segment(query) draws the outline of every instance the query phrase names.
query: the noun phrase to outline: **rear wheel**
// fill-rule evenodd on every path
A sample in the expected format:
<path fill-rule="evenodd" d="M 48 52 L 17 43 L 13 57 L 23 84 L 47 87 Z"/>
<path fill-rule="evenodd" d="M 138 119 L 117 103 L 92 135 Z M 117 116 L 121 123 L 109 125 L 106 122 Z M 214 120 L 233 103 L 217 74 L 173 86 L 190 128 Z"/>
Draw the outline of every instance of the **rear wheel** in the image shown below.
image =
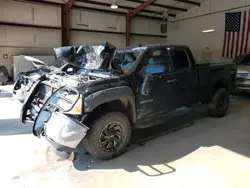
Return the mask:
<path fill-rule="evenodd" d="M 222 117 L 226 115 L 228 109 L 229 103 L 229 94 L 227 90 L 223 88 L 221 88 L 217 90 L 213 98 L 213 99 L 209 105 L 208 111 L 211 116 L 216 117 Z"/>
<path fill-rule="evenodd" d="M 3 66 L 0 66 L 0 85 L 5 85 L 7 83 L 8 79 L 8 73 L 7 69 Z"/>
<path fill-rule="evenodd" d="M 86 150 L 93 156 L 100 159 L 105 160 L 111 159 L 120 155 L 126 150 L 131 134 L 131 126 L 129 121 L 127 117 L 123 113 L 119 112 L 111 112 L 95 120 L 91 126 L 90 124 L 90 129 L 86 135 L 83 140 L 83 144 Z"/>

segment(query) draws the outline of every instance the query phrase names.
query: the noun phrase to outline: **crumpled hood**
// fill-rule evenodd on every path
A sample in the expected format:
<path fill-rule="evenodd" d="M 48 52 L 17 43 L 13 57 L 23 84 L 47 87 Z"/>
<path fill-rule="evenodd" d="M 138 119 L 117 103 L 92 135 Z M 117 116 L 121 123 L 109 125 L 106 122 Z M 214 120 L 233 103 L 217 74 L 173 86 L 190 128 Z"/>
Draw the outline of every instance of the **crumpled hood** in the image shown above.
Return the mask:
<path fill-rule="evenodd" d="M 37 76 L 37 75 L 42 76 L 43 75 L 51 72 L 51 70 L 45 67 L 41 67 L 43 68 L 40 68 L 36 70 L 35 70 L 30 71 L 26 72 L 20 74 L 23 75 L 30 77 Z"/>
<path fill-rule="evenodd" d="M 49 80 L 45 82 L 49 82 L 49 84 L 57 88 L 59 88 L 65 86 L 74 87 L 78 87 L 86 83 L 108 78 L 113 77 L 113 75 L 108 71 L 97 70 L 89 72 L 87 71 L 86 71 L 79 74 L 69 75 L 56 74 L 52 74 L 49 76 Z"/>
<path fill-rule="evenodd" d="M 67 59 L 69 62 L 80 61 L 82 62 L 81 68 L 90 69 L 97 69 L 103 67 L 108 67 L 106 64 L 109 58 L 110 58 L 116 48 L 116 47 L 111 44 L 107 42 L 103 42 L 103 43 L 96 45 L 87 45 L 73 46 L 69 46 L 54 48 L 55 54 L 57 58 L 60 58 Z M 107 61 L 104 61 L 105 58 Z"/>
<path fill-rule="evenodd" d="M 38 59 L 34 58 L 30 56 L 24 56 L 24 58 L 32 63 L 36 68 L 40 68 L 44 66 L 46 64 L 44 62 Z"/>

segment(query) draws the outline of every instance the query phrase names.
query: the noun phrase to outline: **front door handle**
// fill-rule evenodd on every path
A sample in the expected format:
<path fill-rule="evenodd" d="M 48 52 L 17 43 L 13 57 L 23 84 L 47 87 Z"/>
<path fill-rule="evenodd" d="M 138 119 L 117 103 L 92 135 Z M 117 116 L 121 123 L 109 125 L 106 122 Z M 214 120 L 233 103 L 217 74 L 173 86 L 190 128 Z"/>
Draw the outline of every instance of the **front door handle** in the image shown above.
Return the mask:
<path fill-rule="evenodd" d="M 174 84 L 178 83 L 178 80 L 176 79 L 170 79 L 166 82 L 169 84 Z"/>

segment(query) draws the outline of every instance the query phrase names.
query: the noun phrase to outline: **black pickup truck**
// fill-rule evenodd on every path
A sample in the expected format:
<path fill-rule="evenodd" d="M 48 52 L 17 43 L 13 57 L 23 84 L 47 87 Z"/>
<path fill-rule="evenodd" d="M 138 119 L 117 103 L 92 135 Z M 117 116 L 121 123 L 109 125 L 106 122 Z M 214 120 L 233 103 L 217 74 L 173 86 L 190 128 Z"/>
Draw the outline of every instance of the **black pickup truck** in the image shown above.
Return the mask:
<path fill-rule="evenodd" d="M 74 80 L 78 82 L 77 87 L 62 87 L 53 92 L 53 85 L 51 81 L 38 81 L 30 91 L 23 105 L 21 116 L 21 121 L 24 123 L 29 122 L 33 123 L 33 134 L 38 137 L 44 136 L 52 146 L 57 154 L 61 156 L 68 157 L 72 153 L 80 142 L 89 153 L 95 157 L 105 160 L 113 158 L 120 155 L 125 151 L 130 139 L 131 132 L 131 128 L 139 128 L 152 126 L 164 121 L 166 116 L 172 111 L 183 106 L 191 106 L 197 102 L 208 103 L 208 111 L 211 116 L 216 117 L 221 117 L 226 115 L 229 103 L 229 93 L 235 85 L 236 65 L 232 64 L 214 63 L 196 64 L 193 56 L 188 46 L 170 45 L 149 45 L 140 47 L 131 47 L 120 49 L 110 50 L 105 62 L 105 66 L 100 69 L 94 69 L 89 71 L 83 75 L 74 75 Z"/>

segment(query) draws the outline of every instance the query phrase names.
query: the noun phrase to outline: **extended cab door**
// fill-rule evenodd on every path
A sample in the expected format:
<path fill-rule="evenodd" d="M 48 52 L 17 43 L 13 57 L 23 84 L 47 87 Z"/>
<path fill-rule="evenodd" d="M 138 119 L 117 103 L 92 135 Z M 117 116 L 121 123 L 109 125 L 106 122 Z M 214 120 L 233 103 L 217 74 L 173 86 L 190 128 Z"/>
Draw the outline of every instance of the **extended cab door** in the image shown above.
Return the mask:
<path fill-rule="evenodd" d="M 196 66 L 195 61 L 191 52 L 188 48 L 182 47 L 176 47 L 171 49 L 171 55 L 173 63 L 174 72 L 174 76 L 177 81 L 178 81 L 178 90 L 180 98 L 180 102 L 181 102 L 179 107 L 192 104 L 196 102 L 197 97 L 198 93 L 198 82 L 199 84 L 198 77 L 198 72 Z"/>
<path fill-rule="evenodd" d="M 136 97 L 137 115 L 137 119 L 142 119 L 150 117 L 156 115 L 168 112 L 175 108 L 179 105 L 179 94 L 178 83 L 173 74 L 173 68 L 169 50 L 163 47 L 149 49 L 146 53 L 141 63 L 141 66 L 136 77 L 135 81 L 135 85 L 138 87 Z M 145 79 L 148 79 L 149 89 L 147 93 L 142 93 L 141 90 L 144 86 Z M 150 74 L 149 77 L 141 75 L 141 72 L 146 72 Z"/>

